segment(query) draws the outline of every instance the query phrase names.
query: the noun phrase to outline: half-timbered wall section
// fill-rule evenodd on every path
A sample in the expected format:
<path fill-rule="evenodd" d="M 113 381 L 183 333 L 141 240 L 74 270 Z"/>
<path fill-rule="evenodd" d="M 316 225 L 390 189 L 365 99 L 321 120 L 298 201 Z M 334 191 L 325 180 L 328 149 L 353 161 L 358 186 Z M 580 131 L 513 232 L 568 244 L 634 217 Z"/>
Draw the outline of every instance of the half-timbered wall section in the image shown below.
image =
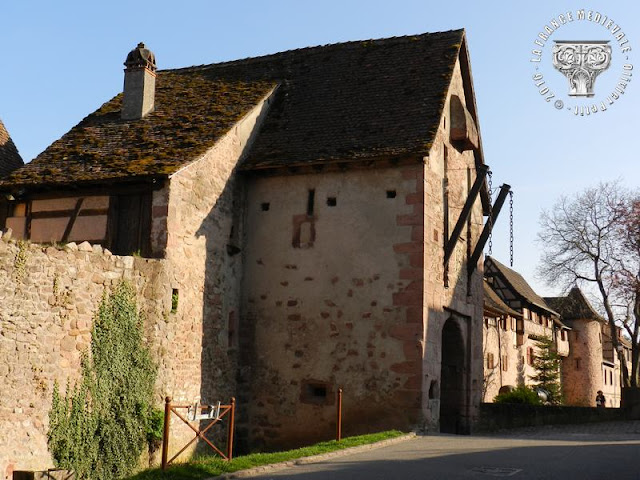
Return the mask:
<path fill-rule="evenodd" d="M 493 258 L 488 257 L 485 261 L 485 297 L 483 341 L 484 359 L 484 401 L 491 401 L 502 390 L 522 385 L 533 385 L 531 377 L 537 373 L 532 363 L 539 352 L 536 340 L 544 337 L 553 339 L 556 350 L 564 358 L 570 354 L 569 329 L 560 319 L 560 315 L 546 304 L 544 299 L 537 295 L 520 274 L 503 265 Z"/>
<path fill-rule="evenodd" d="M 12 228 L 13 238 L 29 240 L 39 243 L 60 243 L 88 241 L 93 244 L 99 244 L 117 254 L 124 255 L 135 253 L 147 256 L 149 252 L 151 220 L 151 192 L 143 189 L 117 189 L 110 193 L 91 193 L 62 196 L 40 194 L 26 199 L 10 201 L 7 206 L 7 216 L 0 229 Z"/>

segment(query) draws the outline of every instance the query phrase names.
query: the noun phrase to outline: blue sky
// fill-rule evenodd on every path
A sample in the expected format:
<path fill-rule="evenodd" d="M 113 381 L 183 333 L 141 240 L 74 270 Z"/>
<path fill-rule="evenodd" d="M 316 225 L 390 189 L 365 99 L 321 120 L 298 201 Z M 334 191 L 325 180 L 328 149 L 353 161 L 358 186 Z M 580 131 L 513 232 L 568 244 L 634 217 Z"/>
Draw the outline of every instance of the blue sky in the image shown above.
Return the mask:
<path fill-rule="evenodd" d="M 44 1 L 6 2 L 2 7 L 3 27 L 0 31 L 2 50 L 2 73 L 0 77 L 0 115 L 26 161 L 30 160 L 79 121 L 121 90 L 123 82 L 123 62 L 128 52 L 142 40 L 155 52 L 159 69 L 204 64 L 277 52 L 294 48 L 345 41 L 466 28 L 485 156 L 493 172 L 494 186 L 508 182 L 514 190 L 515 267 L 542 294 L 558 293 L 559 286 L 543 284 L 534 277 L 540 246 L 535 243 L 540 211 L 551 207 L 560 194 L 570 195 L 598 182 L 620 179 L 630 188 L 640 187 L 640 164 L 634 139 L 639 136 L 638 121 L 640 65 L 622 98 L 606 111 L 582 118 L 547 104 L 534 86 L 531 53 L 537 35 L 552 18 L 564 12 L 581 9 L 597 11 L 620 24 L 632 48 L 630 62 L 636 61 L 636 46 L 640 52 L 640 8 L 637 1 L 615 1 L 587 4 L 563 1 L 511 2 L 433 2 L 406 0 L 384 1 L 375 0 L 306 2 L 289 0 L 220 2 L 199 0 L 169 1 L 52 2 Z M 592 22 L 576 22 L 555 32 L 551 39 L 612 39 L 603 27 Z M 508 210 L 503 210 L 494 234 L 493 255 L 508 265 Z M 613 39 L 613 65 L 596 80 L 596 87 L 610 85 L 621 72 L 620 50 Z M 563 93 L 569 83 L 547 63 L 543 76 L 553 90 Z"/>

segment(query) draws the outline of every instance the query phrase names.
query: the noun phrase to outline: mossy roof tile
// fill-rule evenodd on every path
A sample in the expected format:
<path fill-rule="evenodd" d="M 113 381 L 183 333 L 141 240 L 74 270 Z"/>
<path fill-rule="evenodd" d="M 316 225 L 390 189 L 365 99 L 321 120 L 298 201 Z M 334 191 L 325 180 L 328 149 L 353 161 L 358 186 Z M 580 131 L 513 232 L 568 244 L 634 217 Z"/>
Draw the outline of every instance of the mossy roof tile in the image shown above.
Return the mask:
<path fill-rule="evenodd" d="M 0 119 L 0 178 L 6 175 L 23 165 L 23 161 L 16 147 L 8 133 L 2 121 Z"/>

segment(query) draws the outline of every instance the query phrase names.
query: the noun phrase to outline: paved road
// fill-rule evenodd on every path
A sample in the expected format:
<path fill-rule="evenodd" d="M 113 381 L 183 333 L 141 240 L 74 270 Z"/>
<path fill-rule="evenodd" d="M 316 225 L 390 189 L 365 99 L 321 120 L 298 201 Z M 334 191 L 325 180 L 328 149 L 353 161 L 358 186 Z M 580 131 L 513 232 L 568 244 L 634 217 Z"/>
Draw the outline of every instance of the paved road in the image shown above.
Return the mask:
<path fill-rule="evenodd" d="M 324 461 L 314 464 L 302 465 L 251 478 L 255 479 L 332 480 L 363 480 L 396 479 L 418 480 L 437 479 L 463 479 L 490 480 L 497 477 L 507 477 L 515 480 L 530 479 L 625 480 L 640 480 L 640 421 L 571 426 L 531 428 L 483 436 L 428 435 L 386 447 Z"/>

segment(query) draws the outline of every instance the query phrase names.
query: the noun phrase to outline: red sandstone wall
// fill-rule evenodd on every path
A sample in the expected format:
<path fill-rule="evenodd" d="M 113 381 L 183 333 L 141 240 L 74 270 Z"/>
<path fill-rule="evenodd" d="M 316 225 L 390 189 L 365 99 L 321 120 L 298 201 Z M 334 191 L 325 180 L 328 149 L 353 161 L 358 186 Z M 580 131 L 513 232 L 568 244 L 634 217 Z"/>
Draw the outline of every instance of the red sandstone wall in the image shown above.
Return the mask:
<path fill-rule="evenodd" d="M 269 448 L 307 443 L 333 438 L 335 425 L 335 395 L 337 388 L 344 387 L 344 426 L 346 434 L 392 427 L 409 427 L 417 421 L 420 406 L 422 338 L 422 264 L 421 211 L 416 212 L 416 206 L 421 207 L 421 165 L 406 167 L 254 179 L 248 186 L 246 255 L 245 259 L 243 311 L 241 330 L 246 337 L 242 369 L 249 394 L 241 399 L 249 406 L 244 410 L 245 436 L 249 436 L 253 445 Z M 315 386 L 325 388 L 326 398 L 313 398 L 309 390 Z M 310 188 L 314 190 L 314 211 L 307 215 Z"/>

